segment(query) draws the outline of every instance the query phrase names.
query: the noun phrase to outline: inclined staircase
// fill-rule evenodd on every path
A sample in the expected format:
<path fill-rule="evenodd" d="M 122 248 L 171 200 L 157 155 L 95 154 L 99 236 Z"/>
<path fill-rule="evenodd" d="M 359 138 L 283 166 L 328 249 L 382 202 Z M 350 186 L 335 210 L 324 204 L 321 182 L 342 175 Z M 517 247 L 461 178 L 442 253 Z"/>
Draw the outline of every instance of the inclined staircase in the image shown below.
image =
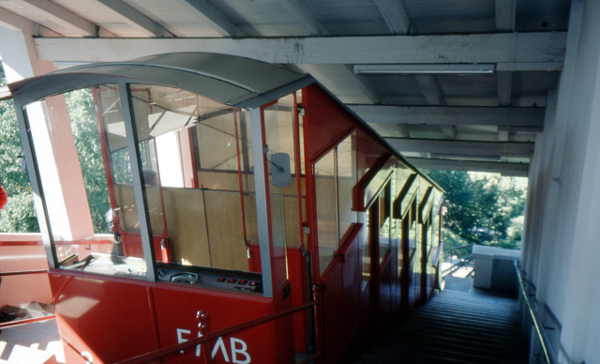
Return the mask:
<path fill-rule="evenodd" d="M 386 336 L 373 346 L 357 360 L 354 364 L 423 363 L 450 363 L 473 364 L 508 363 L 513 364 L 528 363 L 528 353 L 527 344 L 522 337 L 519 324 L 520 316 L 516 299 L 488 295 L 484 293 L 446 290 L 437 295 L 413 314 L 404 324 L 389 330 Z"/>

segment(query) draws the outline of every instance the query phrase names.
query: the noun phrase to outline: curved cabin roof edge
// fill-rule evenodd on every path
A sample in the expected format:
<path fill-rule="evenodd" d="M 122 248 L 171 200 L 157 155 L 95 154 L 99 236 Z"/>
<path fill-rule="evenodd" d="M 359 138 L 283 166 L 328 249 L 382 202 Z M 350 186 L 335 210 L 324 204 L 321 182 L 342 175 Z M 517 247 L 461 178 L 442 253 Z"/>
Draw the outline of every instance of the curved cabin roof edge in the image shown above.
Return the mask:
<path fill-rule="evenodd" d="M 248 108 L 258 107 L 309 85 L 317 84 L 384 145 L 404 164 L 416 171 L 442 192 L 441 187 L 427 175 L 406 160 L 401 154 L 397 152 L 358 115 L 337 98 L 333 93 L 309 75 L 298 72 L 287 65 L 271 64 L 244 57 L 202 52 L 183 52 L 181 53 L 159 54 L 122 62 L 103 62 L 74 66 L 17 82 L 8 85 L 17 105 L 23 106 L 48 96 L 61 94 L 72 90 L 104 84 L 137 83 L 152 84 L 179 88 L 205 96 L 214 100 L 233 107 Z"/>

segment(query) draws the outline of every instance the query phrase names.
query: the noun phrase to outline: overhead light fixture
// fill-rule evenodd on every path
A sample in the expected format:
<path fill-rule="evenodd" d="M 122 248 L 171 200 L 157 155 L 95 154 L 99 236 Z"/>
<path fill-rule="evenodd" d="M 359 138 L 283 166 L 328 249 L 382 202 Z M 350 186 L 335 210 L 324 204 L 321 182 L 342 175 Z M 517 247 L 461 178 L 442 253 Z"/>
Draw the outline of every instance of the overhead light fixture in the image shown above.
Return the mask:
<path fill-rule="evenodd" d="M 496 64 L 363 64 L 363 65 L 354 65 L 354 73 L 357 74 L 491 74 L 495 72 Z"/>

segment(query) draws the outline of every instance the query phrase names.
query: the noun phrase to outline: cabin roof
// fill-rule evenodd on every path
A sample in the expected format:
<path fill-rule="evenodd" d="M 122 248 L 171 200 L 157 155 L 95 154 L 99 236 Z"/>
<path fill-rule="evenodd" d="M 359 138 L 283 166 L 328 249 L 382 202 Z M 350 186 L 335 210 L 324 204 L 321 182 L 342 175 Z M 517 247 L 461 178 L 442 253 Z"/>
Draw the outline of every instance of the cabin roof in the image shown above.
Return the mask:
<path fill-rule="evenodd" d="M 311 77 L 284 65 L 271 64 L 237 56 L 198 52 L 154 55 L 123 62 L 103 62 L 74 66 L 49 73 L 43 76 L 26 79 L 9 85 L 13 97 L 22 105 L 53 95 L 72 90 L 100 84 L 125 82 L 163 85 L 181 88 L 212 99 L 230 106 L 253 107 L 275 99 L 314 82 Z"/>

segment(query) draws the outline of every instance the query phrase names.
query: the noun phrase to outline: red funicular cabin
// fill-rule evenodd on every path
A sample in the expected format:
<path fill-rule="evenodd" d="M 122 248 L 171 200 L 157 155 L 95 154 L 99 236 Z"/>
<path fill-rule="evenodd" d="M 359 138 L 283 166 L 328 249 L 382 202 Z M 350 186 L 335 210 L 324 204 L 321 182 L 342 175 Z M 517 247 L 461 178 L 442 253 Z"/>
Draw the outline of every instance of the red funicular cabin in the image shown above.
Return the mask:
<path fill-rule="evenodd" d="M 385 323 L 427 299 L 436 288 L 439 264 L 442 191 L 424 175 L 408 164 L 365 124 L 312 79 L 289 68 L 238 57 L 198 53 L 153 56 L 129 62 L 94 64 L 74 67 L 10 85 L 17 109 L 23 145 L 50 268 L 50 278 L 58 326 L 64 343 L 68 363 L 251 363 L 338 362 L 351 345 L 375 336 Z M 31 121 L 44 107 L 52 115 L 55 100 L 64 100 L 67 117 L 43 123 Z M 68 164 L 69 184 L 57 185 L 52 164 Z M 82 190 L 83 200 L 63 202 L 57 190 Z M 68 214 L 79 223 L 65 224 Z"/>

